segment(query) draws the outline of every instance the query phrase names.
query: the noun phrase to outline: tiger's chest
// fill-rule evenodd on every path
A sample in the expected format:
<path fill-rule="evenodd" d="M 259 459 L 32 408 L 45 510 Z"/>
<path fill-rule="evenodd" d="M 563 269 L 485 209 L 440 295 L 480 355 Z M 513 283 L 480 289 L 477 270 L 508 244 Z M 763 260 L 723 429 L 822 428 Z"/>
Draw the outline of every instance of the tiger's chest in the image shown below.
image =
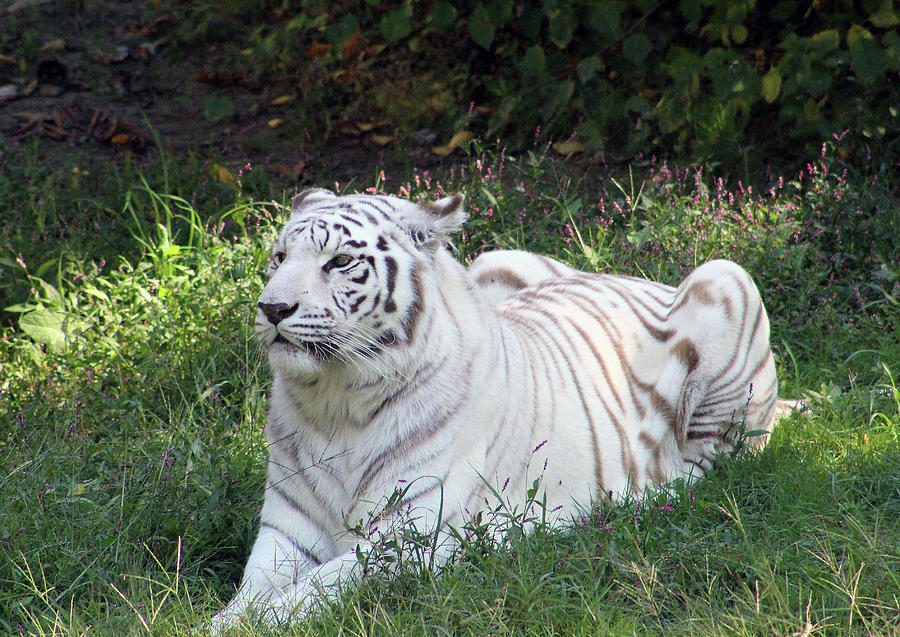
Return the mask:
<path fill-rule="evenodd" d="M 343 401 L 336 397 L 330 403 L 325 400 L 331 394 L 299 396 L 284 380 L 275 379 L 270 400 L 270 412 L 266 432 L 270 458 L 270 479 L 274 476 L 288 478 L 291 489 L 304 501 L 317 502 L 332 512 L 340 533 L 382 507 L 393 492 L 420 477 L 423 471 L 432 472 L 455 462 L 453 454 L 433 454 L 433 449 L 447 449 L 460 440 L 443 401 L 437 396 L 424 397 L 418 394 L 428 393 L 428 384 L 422 380 L 418 391 L 409 396 L 401 390 L 371 389 L 378 395 L 373 399 L 353 395 L 361 390 L 345 391 Z"/>

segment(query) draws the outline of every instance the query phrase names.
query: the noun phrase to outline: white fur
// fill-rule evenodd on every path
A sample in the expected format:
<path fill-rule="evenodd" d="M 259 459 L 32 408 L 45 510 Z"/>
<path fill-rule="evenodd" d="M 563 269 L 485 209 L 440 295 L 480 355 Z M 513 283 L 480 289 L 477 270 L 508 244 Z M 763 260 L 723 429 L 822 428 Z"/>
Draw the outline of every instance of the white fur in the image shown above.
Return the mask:
<path fill-rule="evenodd" d="M 298 304 L 299 310 L 275 327 L 260 310 L 256 328 L 274 373 L 267 430 L 271 457 L 260 532 L 252 550 L 238 595 L 208 626 L 216 633 L 239 622 L 252 604 L 268 624 L 303 617 L 321 592 L 331 596 L 360 574 L 355 548 L 368 549 L 370 544 L 345 530 L 361 521 L 367 531 L 392 524 L 391 514 L 371 521 L 370 516 L 398 487 L 408 486 L 409 509 L 398 512 L 425 533 L 439 525 L 460 527 L 484 505 L 494 487 L 516 504 L 539 476 L 552 519 L 567 519 L 582 508 L 678 477 L 694 480 L 735 437 L 689 440 L 684 429 L 698 405 L 731 373 L 724 364 L 737 350 L 740 364 L 762 361 L 755 374 L 734 380 L 739 397 L 718 416 L 724 434 L 730 418 L 746 421 L 748 429 L 770 429 L 777 385 L 768 345 L 768 321 L 749 275 L 733 263 L 718 260 L 700 267 L 677 289 L 636 279 L 587 275 L 568 268 L 563 281 L 553 280 L 553 261 L 546 261 L 524 291 L 497 284 L 487 305 L 473 278 L 440 244 L 464 220 L 459 198 L 442 200 L 430 210 L 396 198 L 336 197 L 324 190 L 295 197 L 294 214 L 276 245 L 277 265 L 260 299 L 264 303 Z M 381 235 L 388 238 L 399 269 L 394 295 L 399 311 L 357 320 L 357 328 L 336 309 L 331 292 L 347 285 L 341 274 L 322 273 L 336 249 L 321 247 L 291 231 L 340 201 L 357 210 L 389 201 L 392 221 L 352 229 L 355 237 L 373 247 Z M 348 351 L 388 328 L 396 338 L 370 357 L 348 353 L 323 361 L 275 338 L 337 329 L 356 329 L 348 339 Z M 665 343 L 649 337 L 617 290 L 627 289 L 636 297 L 670 309 L 651 329 L 673 331 Z M 413 333 L 400 319 L 419 293 L 422 310 Z M 673 347 L 688 338 L 700 359 L 691 369 Z M 763 317 L 752 336 L 739 329 L 741 313 Z M 591 300 L 591 307 L 558 301 L 568 288 Z M 685 420 L 675 427 L 653 404 L 667 404 Z M 487 254 L 473 269 L 476 275 L 493 267 Z M 749 404 L 742 393 L 752 381 L 758 390 Z M 604 325 L 588 318 L 593 308 L 602 308 Z M 557 318 L 550 333 L 545 313 L 551 310 Z M 528 263 L 528 252 L 513 257 L 518 266 Z M 442 542 L 439 559 L 446 559 L 451 546 Z"/>

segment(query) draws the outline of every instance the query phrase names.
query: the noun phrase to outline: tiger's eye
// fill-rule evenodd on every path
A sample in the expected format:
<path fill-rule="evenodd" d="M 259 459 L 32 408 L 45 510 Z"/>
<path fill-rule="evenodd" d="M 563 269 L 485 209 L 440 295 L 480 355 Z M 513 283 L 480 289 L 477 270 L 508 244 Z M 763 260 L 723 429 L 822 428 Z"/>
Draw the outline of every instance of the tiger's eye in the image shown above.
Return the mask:
<path fill-rule="evenodd" d="M 349 255 L 343 254 L 338 254 L 331 259 L 326 265 L 326 269 L 339 268 L 345 267 L 353 262 L 353 257 Z"/>

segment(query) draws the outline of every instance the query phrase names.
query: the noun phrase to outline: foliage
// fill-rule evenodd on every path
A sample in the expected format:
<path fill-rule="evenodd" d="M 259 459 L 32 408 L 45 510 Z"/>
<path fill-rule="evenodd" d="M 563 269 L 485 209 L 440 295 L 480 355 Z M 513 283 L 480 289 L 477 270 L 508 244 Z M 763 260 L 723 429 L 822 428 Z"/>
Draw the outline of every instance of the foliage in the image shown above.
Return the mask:
<path fill-rule="evenodd" d="M 662 148 L 688 153 L 697 160 L 719 162 L 738 168 L 751 150 L 771 156 L 774 151 L 796 158 L 810 151 L 810 145 L 838 130 L 853 129 L 885 152 L 896 152 L 900 96 L 900 17 L 892 0 L 826 3 L 684 0 L 675 3 L 568 0 L 470 0 L 463 2 L 326 3 L 319 0 L 258 1 L 227 6 L 224 19 L 246 44 L 246 56 L 236 61 L 258 77 L 290 77 L 307 117 L 329 130 L 339 125 L 328 108 L 316 111 L 315 105 L 344 104 L 344 116 L 371 122 L 384 119 L 407 134 L 424 126 L 478 127 L 487 138 L 496 132 L 520 147 L 536 129 L 562 140 L 577 135 L 578 148 L 599 149 L 612 159 Z M 222 28 L 223 18 L 199 1 L 177 7 L 192 16 L 185 23 L 198 26 L 186 38 L 195 40 Z"/>

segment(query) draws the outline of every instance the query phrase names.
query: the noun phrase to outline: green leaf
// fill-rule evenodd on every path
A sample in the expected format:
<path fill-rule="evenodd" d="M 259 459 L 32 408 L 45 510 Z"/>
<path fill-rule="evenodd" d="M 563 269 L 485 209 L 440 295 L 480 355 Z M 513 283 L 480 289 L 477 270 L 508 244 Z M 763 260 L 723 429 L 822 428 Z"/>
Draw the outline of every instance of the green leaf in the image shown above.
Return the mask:
<path fill-rule="evenodd" d="M 882 43 L 888 62 L 888 68 L 892 71 L 900 71 L 900 35 L 895 31 L 890 31 L 883 36 Z"/>
<path fill-rule="evenodd" d="M 840 37 L 839 32 L 835 29 L 829 29 L 815 34 L 809 38 L 815 49 L 821 53 L 825 53 L 838 48 L 840 44 Z"/>
<path fill-rule="evenodd" d="M 573 81 L 569 80 L 565 80 L 549 85 L 545 91 L 544 96 L 544 102 L 541 109 L 544 118 L 548 119 L 560 113 L 568 104 L 574 91 L 575 85 Z"/>
<path fill-rule="evenodd" d="M 63 302 L 63 298 L 59 291 L 54 286 L 39 278 L 32 278 L 31 280 L 37 282 L 43 293 L 40 298 L 45 301 L 49 301 L 53 305 L 61 306 Z"/>
<path fill-rule="evenodd" d="M 591 56 L 583 59 L 576 66 L 576 71 L 581 84 L 585 84 L 595 77 L 598 73 L 604 69 L 604 63 L 601 57 L 597 56 Z"/>
<path fill-rule="evenodd" d="M 798 85 L 810 91 L 816 95 L 820 95 L 826 92 L 831 86 L 832 79 L 830 73 L 826 70 L 819 67 L 810 66 L 810 68 L 801 70 L 796 73 L 794 77 Z"/>
<path fill-rule="evenodd" d="M 19 326 L 22 331 L 38 344 L 44 344 L 58 351 L 65 347 L 66 335 L 62 328 L 65 317 L 64 313 L 46 308 L 38 308 L 21 316 L 19 320 Z"/>
<path fill-rule="evenodd" d="M 652 46 L 649 39 L 644 35 L 639 33 L 631 35 L 624 39 L 622 46 L 622 52 L 626 59 L 636 66 L 641 65 L 647 56 L 652 50 Z"/>
<path fill-rule="evenodd" d="M 773 103 L 778 97 L 781 91 L 782 79 L 780 72 L 775 68 L 771 68 L 762 78 L 762 96 L 767 103 Z"/>
<path fill-rule="evenodd" d="M 647 116 L 651 114 L 652 110 L 652 106 L 648 100 L 640 96 L 633 96 L 628 98 L 625 103 L 625 109 L 628 111 L 637 113 L 643 116 Z"/>
<path fill-rule="evenodd" d="M 865 27 L 855 24 L 849 28 L 847 35 L 847 42 L 851 50 L 863 40 L 874 40 L 873 35 Z"/>
<path fill-rule="evenodd" d="M 872 39 L 860 37 L 852 41 L 848 34 L 848 42 L 850 46 L 850 55 L 855 75 L 863 85 L 872 85 L 878 83 L 884 77 L 885 63 L 885 55 L 880 46 Z"/>
<path fill-rule="evenodd" d="M 46 261 L 41 264 L 35 271 L 35 275 L 40 278 L 43 278 L 45 274 L 58 265 L 58 258 L 54 258 Z"/>
<path fill-rule="evenodd" d="M 91 296 L 100 300 L 106 303 L 111 303 L 108 295 L 102 291 L 95 288 L 89 287 L 85 287 L 82 292 L 87 296 Z"/>
<path fill-rule="evenodd" d="M 682 47 L 676 46 L 671 46 L 667 54 L 666 69 L 669 75 L 675 80 L 679 82 L 685 82 L 691 80 L 694 75 L 703 70 L 704 62 L 702 58 L 694 52 Z"/>
<path fill-rule="evenodd" d="M 494 39 L 496 28 L 492 22 L 488 13 L 483 5 L 479 5 L 472 13 L 469 19 L 469 36 L 478 45 L 485 49 L 490 49 Z"/>
<path fill-rule="evenodd" d="M 732 87 L 732 92 L 740 97 L 745 101 L 755 101 L 761 93 L 762 88 L 761 83 L 761 79 L 755 68 L 745 62 L 740 62 L 732 66 L 731 70 L 734 77 L 734 81 Z"/>
<path fill-rule="evenodd" d="M 871 23 L 877 27 L 882 28 L 888 28 L 896 26 L 900 23 L 900 14 L 894 10 L 894 2 L 891 0 L 882 0 L 877 10 L 870 14 L 868 18 Z"/>
<path fill-rule="evenodd" d="M 541 74 L 545 71 L 546 63 L 546 59 L 544 51 L 542 47 L 535 44 L 528 48 L 519 63 L 519 67 L 523 75 L 527 77 L 533 77 Z"/>
<path fill-rule="evenodd" d="M 379 25 L 382 35 L 391 43 L 396 43 L 409 36 L 412 31 L 412 24 L 409 17 L 404 9 L 398 9 L 385 14 L 382 18 Z"/>
<path fill-rule="evenodd" d="M 457 11 L 453 4 L 446 2 L 438 2 L 433 7 L 431 16 L 433 25 L 438 32 L 442 32 L 448 30 L 455 23 L 457 16 Z"/>
<path fill-rule="evenodd" d="M 624 7 L 623 3 L 617 2 L 604 2 L 587 8 L 583 19 L 586 25 L 591 29 L 607 36 L 618 37 L 621 35 L 621 14 Z"/>
<path fill-rule="evenodd" d="M 21 303 L 5 307 L 4 311 L 8 312 L 17 313 L 25 313 L 34 310 L 40 306 L 35 305 L 30 303 Z"/>
<path fill-rule="evenodd" d="M 339 44 L 350 38 L 356 33 L 359 28 L 359 21 L 355 14 L 345 12 L 339 21 L 329 24 L 326 28 L 324 33 L 326 38 L 332 43 Z"/>
<path fill-rule="evenodd" d="M 556 10 L 550 17 L 548 28 L 548 36 L 555 45 L 561 49 L 565 48 L 571 41 L 577 24 L 576 16 L 573 11 Z"/>

